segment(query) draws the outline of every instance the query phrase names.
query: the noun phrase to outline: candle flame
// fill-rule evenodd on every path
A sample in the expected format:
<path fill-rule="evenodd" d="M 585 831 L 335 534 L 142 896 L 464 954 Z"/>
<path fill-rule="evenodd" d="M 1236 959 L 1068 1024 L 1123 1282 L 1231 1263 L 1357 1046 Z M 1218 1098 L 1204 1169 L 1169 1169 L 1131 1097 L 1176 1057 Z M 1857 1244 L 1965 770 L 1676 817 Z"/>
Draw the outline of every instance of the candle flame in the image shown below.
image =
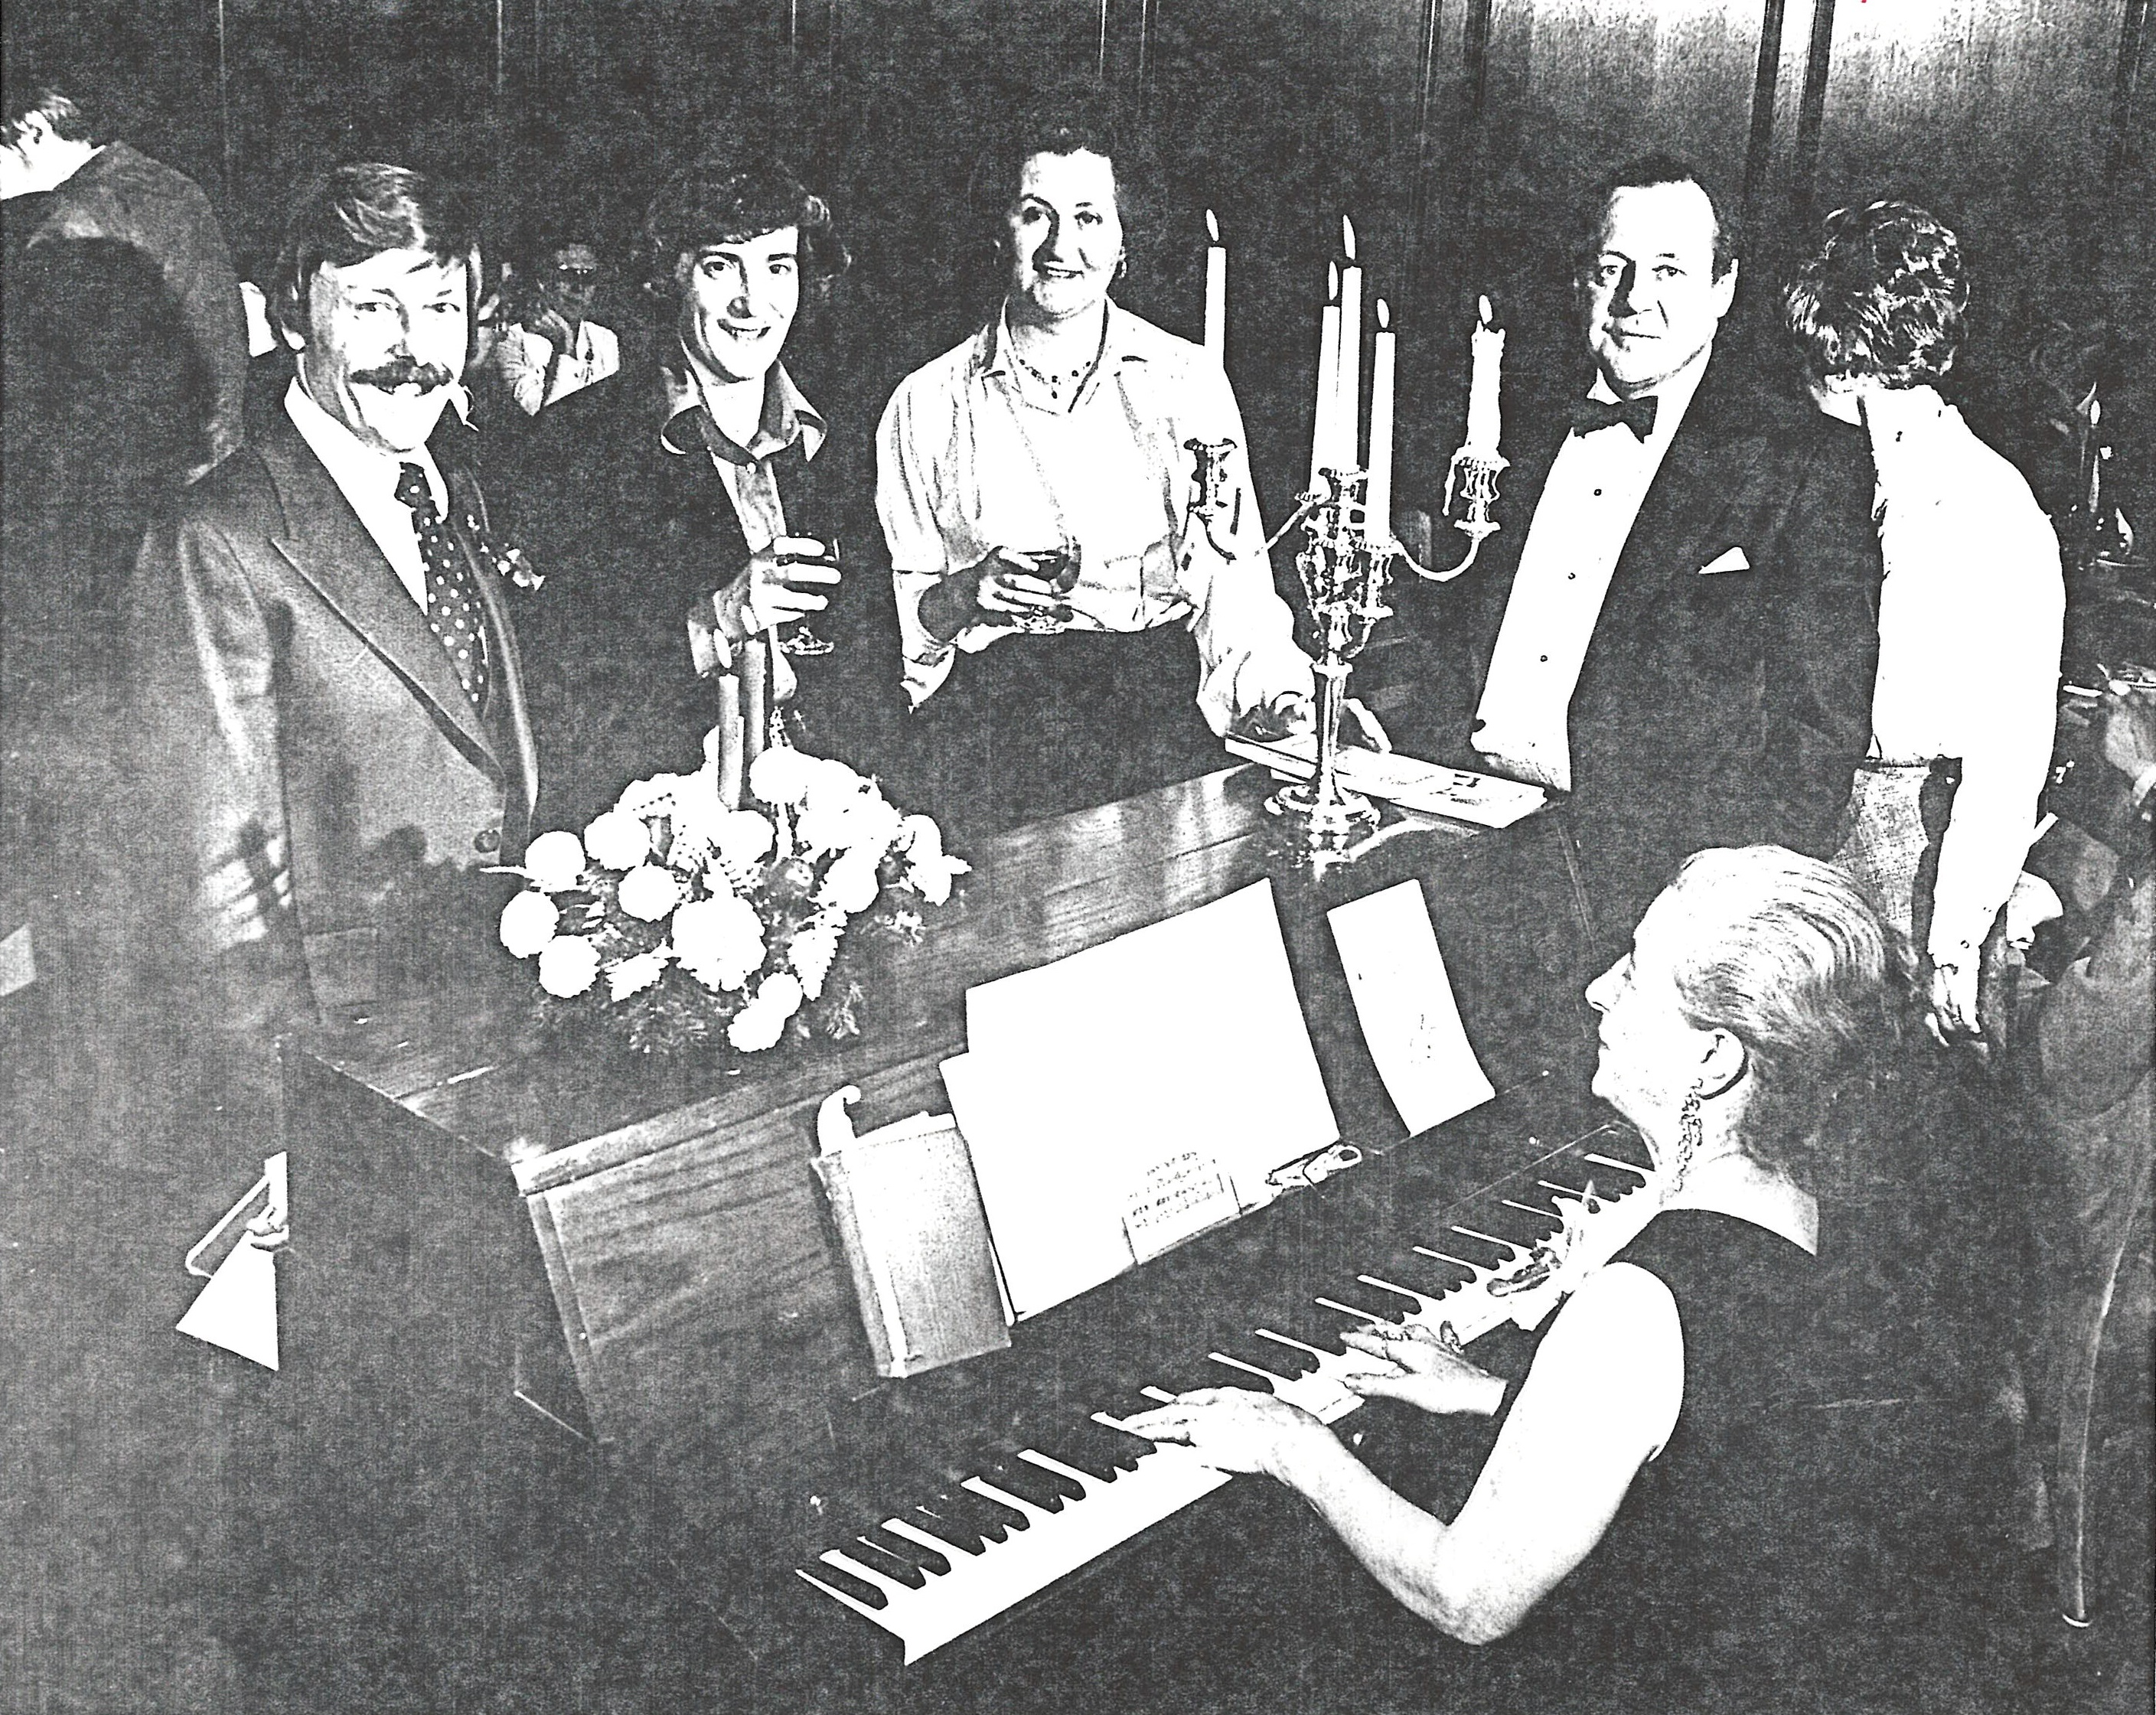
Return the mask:
<path fill-rule="evenodd" d="M 1206 212 L 1205 218 L 1210 244 L 1218 246 L 1221 242 L 1219 225 L 1214 211 L 1209 208 Z"/>
<path fill-rule="evenodd" d="M 1337 263 L 1328 263 L 1328 303 L 1337 303 L 1340 293 L 1340 270 Z"/>
<path fill-rule="evenodd" d="M 1351 266 L 1355 264 L 1357 259 L 1357 248 L 1355 234 L 1352 221 L 1348 217 L 1342 216 L 1342 226 L 1344 253 L 1348 262 Z"/>
<path fill-rule="evenodd" d="M 1378 326 L 1380 331 L 1389 330 L 1389 311 L 1387 300 L 1381 297 L 1376 301 L 1376 313 Z"/>
<path fill-rule="evenodd" d="M 1481 325 L 1486 328 L 1492 325 L 1493 312 L 1491 301 L 1486 295 L 1480 295 L 1478 299 L 1478 311 Z"/>

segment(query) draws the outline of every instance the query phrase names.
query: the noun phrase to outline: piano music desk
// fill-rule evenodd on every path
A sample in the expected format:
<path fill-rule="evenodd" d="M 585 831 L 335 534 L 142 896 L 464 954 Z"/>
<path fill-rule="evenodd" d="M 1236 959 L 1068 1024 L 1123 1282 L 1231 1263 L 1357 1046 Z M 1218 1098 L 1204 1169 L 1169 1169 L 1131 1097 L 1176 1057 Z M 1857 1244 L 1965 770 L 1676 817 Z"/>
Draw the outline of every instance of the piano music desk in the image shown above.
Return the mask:
<path fill-rule="evenodd" d="M 1580 1113 L 1585 947 L 1561 823 L 1547 811 L 1502 832 L 1438 825 L 1392 841 L 1363 863 L 1317 880 L 1281 860 L 1263 774 L 1240 768 L 1011 833 L 968 855 L 977 866 L 925 939 L 868 974 L 867 1029 L 854 1041 L 789 1045 L 731 1071 L 690 1075 L 598 1055 L 582 1064 L 532 1042 L 519 987 L 383 1007 L 291 1045 L 285 1057 L 293 1204 L 305 1284 L 287 1306 L 288 1372 L 318 1379 L 312 1410 L 349 1409 L 355 1374 L 373 1378 L 372 1422 L 402 1411 L 422 1424 L 367 1437 L 367 1457 L 460 1446 L 478 1461 L 517 1456 L 518 1437 L 570 1430 L 605 1447 L 601 1465 L 662 1497 L 666 1556 L 703 1586 L 733 1632 L 776 1673 L 868 1627 L 793 1576 L 855 1512 L 878 1512 L 938 1474 L 969 1470 L 979 1446 L 1062 1412 L 1082 1417 L 1130 1378 L 1229 1382 L 1203 1343 L 1316 1280 L 1352 1281 L 1398 1204 L 1447 1204 L 1527 1161 L 1525 1112 Z M 937 1065 L 963 1048 L 964 992 L 1220 897 L 1270 874 L 1300 994 L 1342 1132 L 1373 1159 L 1015 1329 L 1014 1349 L 900 1383 L 874 1374 L 844 1262 L 808 1168 L 816 1105 L 843 1083 L 860 1086 L 863 1128 L 921 1109 L 947 1110 Z M 1360 1040 L 1323 910 L 1412 875 L 1421 877 L 1470 1035 L 1504 1097 L 1409 1149 Z"/>

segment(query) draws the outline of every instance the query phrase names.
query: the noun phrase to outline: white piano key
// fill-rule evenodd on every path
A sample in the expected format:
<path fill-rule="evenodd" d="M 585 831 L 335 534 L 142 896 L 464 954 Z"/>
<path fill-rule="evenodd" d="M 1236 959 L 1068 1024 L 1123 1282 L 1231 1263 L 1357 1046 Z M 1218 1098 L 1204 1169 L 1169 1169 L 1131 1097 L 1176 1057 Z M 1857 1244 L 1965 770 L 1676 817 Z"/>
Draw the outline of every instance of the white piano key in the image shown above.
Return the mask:
<path fill-rule="evenodd" d="M 819 1558 L 823 1562 L 885 1591 L 887 1596 L 896 1597 L 911 1594 L 910 1587 L 864 1564 L 839 1549 L 825 1550 Z"/>
<path fill-rule="evenodd" d="M 978 1494 L 1018 1510 L 1034 1525 L 1056 1517 L 1055 1513 L 1022 1497 L 999 1488 L 986 1479 L 973 1475 L 961 1479 L 960 1486 L 970 1489 Z"/>
<path fill-rule="evenodd" d="M 1171 1404 L 1175 1402 L 1177 1395 L 1156 1386 L 1147 1385 L 1137 1389 L 1142 1395 L 1161 1404 Z"/>
<path fill-rule="evenodd" d="M 1479 1240 L 1494 1245 L 1517 1254 L 1524 1254 L 1526 1248 L 1517 1243 L 1462 1225 L 1454 1225 L 1450 1230 Z"/>
<path fill-rule="evenodd" d="M 1619 1170 L 1630 1175 L 1644 1183 L 1650 1177 L 1650 1171 L 1637 1164 L 1607 1157 L 1598 1153 L 1589 1153 L 1583 1155 L 1583 1159 Z"/>
<path fill-rule="evenodd" d="M 1207 1354 L 1209 1359 L 1247 1373 L 1260 1378 L 1274 1385 L 1276 1389 L 1287 1382 L 1289 1379 L 1263 1369 L 1244 1361 L 1217 1352 L 1211 1352 Z"/>
<path fill-rule="evenodd" d="M 1374 1312 L 1344 1303 L 1329 1297 L 1319 1297 L 1312 1301 L 1321 1306 L 1366 1322 L 1381 1322 L 1386 1319 Z"/>
<path fill-rule="evenodd" d="M 1282 1335 L 1263 1327 L 1254 1329 L 1255 1335 L 1306 1353 L 1321 1360 L 1337 1356 L 1294 1338 Z"/>
<path fill-rule="evenodd" d="M 967 1551 L 900 1518 L 893 1517 L 883 1521 L 882 1528 L 941 1555 L 955 1567 L 962 1563 L 958 1558 Z M 946 1576 L 931 1572 L 930 1576 Z"/>
<path fill-rule="evenodd" d="M 1435 1307 L 1440 1301 L 1430 1295 L 1403 1286 L 1382 1278 L 1364 1274 L 1357 1276 L 1358 1281 L 1414 1302 L 1419 1311 L 1427 1311 Z"/>
<path fill-rule="evenodd" d="M 1412 1248 L 1415 1253 L 1470 1270 L 1475 1278 L 1465 1286 L 1471 1287 L 1478 1286 L 1493 1272 L 1481 1266 L 1431 1248 L 1417 1245 Z"/>
<path fill-rule="evenodd" d="M 1023 1449 L 1018 1456 L 1035 1465 L 1079 1484 L 1085 1492 L 1085 1497 L 1090 1499 L 1114 1478 L 1103 1480 L 1077 1470 L 1050 1456 L 1031 1449 Z"/>
<path fill-rule="evenodd" d="M 819 1581 L 805 1570 L 795 1568 L 795 1575 L 820 1594 L 834 1599 L 865 1618 L 880 1625 L 883 1622 L 880 1611 L 849 1593 Z"/>

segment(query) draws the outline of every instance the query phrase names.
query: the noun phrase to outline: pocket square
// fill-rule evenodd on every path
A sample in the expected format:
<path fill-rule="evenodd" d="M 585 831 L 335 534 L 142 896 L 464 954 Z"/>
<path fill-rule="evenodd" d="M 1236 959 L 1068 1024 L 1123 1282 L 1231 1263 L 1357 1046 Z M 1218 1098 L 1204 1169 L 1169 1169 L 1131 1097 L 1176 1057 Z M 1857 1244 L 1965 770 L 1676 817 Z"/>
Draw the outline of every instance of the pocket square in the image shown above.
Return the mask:
<path fill-rule="evenodd" d="M 1732 547 L 1699 569 L 1699 575 L 1708 575 L 1751 569 L 1751 564 L 1742 547 Z"/>

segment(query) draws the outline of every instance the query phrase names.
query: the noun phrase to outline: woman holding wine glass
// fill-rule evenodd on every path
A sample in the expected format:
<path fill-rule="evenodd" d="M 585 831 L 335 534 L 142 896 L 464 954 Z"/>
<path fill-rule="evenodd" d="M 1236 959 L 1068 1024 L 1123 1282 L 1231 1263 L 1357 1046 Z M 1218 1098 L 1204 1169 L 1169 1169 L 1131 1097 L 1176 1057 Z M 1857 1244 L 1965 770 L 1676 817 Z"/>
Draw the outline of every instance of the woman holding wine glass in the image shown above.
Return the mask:
<path fill-rule="evenodd" d="M 906 690 L 924 732 L 935 808 L 975 835 L 1124 797 L 1222 765 L 1221 734 L 1278 737 L 1309 722 L 1312 680 L 1265 552 L 1263 524 L 1245 466 L 1244 425 L 1225 375 L 1198 347 L 1156 328 L 1111 301 L 1109 289 L 1125 270 L 1128 172 L 1105 129 L 1061 114 L 1024 125 L 976 173 L 1004 274 L 1002 300 L 978 332 L 903 381 L 886 412 L 878 439 L 878 507 L 891 552 Z M 1199 494 L 1192 443 L 1229 444 L 1225 492 Z"/>

